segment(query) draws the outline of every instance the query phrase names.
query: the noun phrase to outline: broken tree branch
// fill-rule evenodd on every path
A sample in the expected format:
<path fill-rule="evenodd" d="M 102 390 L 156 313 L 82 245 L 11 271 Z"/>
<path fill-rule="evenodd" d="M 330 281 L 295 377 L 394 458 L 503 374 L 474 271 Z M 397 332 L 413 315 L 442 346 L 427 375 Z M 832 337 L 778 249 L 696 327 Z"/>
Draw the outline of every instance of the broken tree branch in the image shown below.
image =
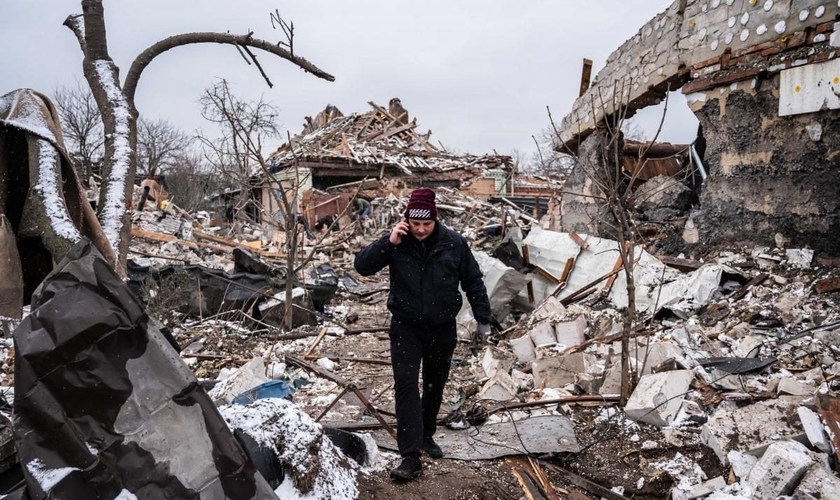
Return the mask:
<path fill-rule="evenodd" d="M 235 35 L 227 33 L 201 32 L 196 32 L 172 36 L 158 42 L 149 47 L 136 57 L 131 65 L 125 79 L 124 90 L 125 95 L 129 102 L 133 103 L 139 79 L 143 71 L 155 57 L 171 49 L 181 46 L 192 44 L 207 43 L 230 44 L 259 49 L 268 52 L 291 62 L 305 71 L 328 81 L 334 81 L 335 77 L 321 69 L 302 57 L 296 56 L 292 52 L 265 40 L 252 38 L 250 34 L 242 35 Z"/>

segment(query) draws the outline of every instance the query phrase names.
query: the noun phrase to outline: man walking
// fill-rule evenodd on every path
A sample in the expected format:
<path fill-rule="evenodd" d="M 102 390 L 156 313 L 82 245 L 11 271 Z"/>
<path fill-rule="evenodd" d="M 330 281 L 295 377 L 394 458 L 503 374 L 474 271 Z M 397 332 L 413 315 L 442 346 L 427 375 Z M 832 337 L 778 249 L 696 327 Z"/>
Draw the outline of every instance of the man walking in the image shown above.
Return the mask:
<path fill-rule="evenodd" d="M 480 269 L 465 239 L 459 234 L 438 223 L 434 191 L 428 188 L 419 188 L 412 192 L 404 215 L 406 220 L 399 222 L 390 232 L 355 255 L 355 268 L 362 276 L 370 276 L 389 265 L 390 287 L 388 307 L 392 315 L 390 330 L 390 347 L 395 384 L 398 448 L 403 460 L 390 474 L 393 480 L 408 481 L 421 475 L 422 467 L 419 457 L 422 450 L 435 459 L 444 455 L 433 439 L 445 384 L 448 378 L 451 360 L 457 341 L 455 317 L 462 305 L 459 283 L 465 292 L 478 325 L 478 333 L 485 339 L 489 335 L 491 314 L 489 301 Z M 423 391 L 421 396 L 417 386 L 422 361 Z"/>

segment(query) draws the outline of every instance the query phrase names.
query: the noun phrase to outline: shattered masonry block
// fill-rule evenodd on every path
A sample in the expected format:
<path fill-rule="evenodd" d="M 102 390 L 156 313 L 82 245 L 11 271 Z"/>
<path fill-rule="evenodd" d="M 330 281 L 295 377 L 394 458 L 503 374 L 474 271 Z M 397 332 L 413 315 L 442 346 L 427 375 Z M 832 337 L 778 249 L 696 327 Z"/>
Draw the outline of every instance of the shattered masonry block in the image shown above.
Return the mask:
<path fill-rule="evenodd" d="M 774 400 L 762 401 L 743 407 L 730 410 L 717 410 L 702 428 L 700 438 L 703 443 L 713 449 L 723 465 L 727 465 L 727 452 L 734 450 L 760 456 L 769 445 L 780 440 L 789 439 L 805 442 L 806 437 L 797 413 L 797 409 L 804 398 L 800 396 L 781 396 Z"/>
<path fill-rule="evenodd" d="M 695 486 L 688 495 L 689 500 L 705 497 L 718 490 L 721 490 L 728 485 L 722 476 L 718 476 Z"/>
<path fill-rule="evenodd" d="M 602 395 L 616 395 L 621 393 L 621 371 L 620 362 L 616 362 L 608 367 L 605 372 L 603 381 L 597 392 Z"/>
<path fill-rule="evenodd" d="M 763 336 L 750 334 L 738 341 L 736 346 L 733 350 L 733 355 L 737 357 L 748 358 L 754 358 L 758 356 L 761 347 L 765 340 Z"/>
<path fill-rule="evenodd" d="M 683 350 L 676 342 L 670 341 L 659 341 L 651 343 L 648 347 L 640 344 L 637 349 L 631 345 L 630 352 L 632 357 L 637 355 L 639 366 L 646 361 L 642 375 L 646 375 L 651 373 L 653 367 L 658 366 L 667 360 L 672 359 L 680 363 L 685 359 L 685 354 Z M 647 356 L 647 360 L 645 360 L 646 351 L 648 348 L 650 352 Z"/>
<path fill-rule="evenodd" d="M 518 389 L 522 390 L 526 390 L 532 388 L 534 379 L 532 374 L 525 373 L 519 370 L 513 369 L 510 374 L 511 378 L 515 383 Z"/>
<path fill-rule="evenodd" d="M 250 360 L 233 374 L 214 387 L 208 394 L 215 405 L 229 404 L 239 395 L 269 380 L 266 374 L 266 369 L 264 361 L 262 357 L 257 357 Z"/>
<path fill-rule="evenodd" d="M 584 353 L 572 353 L 555 357 L 538 359 L 532 362 L 532 372 L 534 376 L 534 383 L 535 387 L 544 387 L 561 388 L 567 385 L 575 382 L 575 377 L 577 373 L 582 373 L 586 371 L 586 359 Z"/>
<path fill-rule="evenodd" d="M 786 249 L 786 256 L 790 265 L 795 268 L 804 269 L 808 269 L 810 266 L 814 255 L 814 251 L 809 249 Z"/>
<path fill-rule="evenodd" d="M 793 500 L 817 500 L 836 499 L 840 498 L 840 480 L 830 470 L 819 464 L 814 464 L 805 474 L 792 496 Z"/>
<path fill-rule="evenodd" d="M 579 345 L 585 341 L 585 332 L 587 325 L 585 317 L 581 315 L 572 320 L 558 321 L 555 325 L 555 335 L 557 343 L 569 347 Z"/>
<path fill-rule="evenodd" d="M 677 370 L 674 371 L 645 375 L 640 379 L 625 407 L 625 412 L 628 417 L 634 420 L 648 423 L 660 427 L 669 425 L 677 414 L 695 373 L 689 370 Z"/>
<path fill-rule="evenodd" d="M 732 450 L 728 453 L 727 457 L 731 466 L 732 471 L 739 480 L 745 480 L 748 478 L 751 471 L 758 461 L 758 457 Z"/>
<path fill-rule="evenodd" d="M 536 358 L 536 353 L 534 344 L 530 336 L 526 334 L 519 338 L 510 340 L 511 346 L 518 359 L 518 362 L 523 363 L 531 361 Z"/>
<path fill-rule="evenodd" d="M 790 377 L 786 377 L 779 380 L 777 388 L 777 394 L 783 394 L 795 396 L 805 396 L 812 395 L 816 391 L 814 387 L 802 383 Z"/>
<path fill-rule="evenodd" d="M 485 384 L 480 391 L 480 398 L 497 401 L 508 401 L 514 398 L 518 392 L 516 383 L 510 375 L 506 371 L 497 370 L 494 374 Z"/>
<path fill-rule="evenodd" d="M 538 324 L 528 332 L 536 348 L 537 347 L 549 346 L 557 344 L 557 340 L 554 326 L 549 321 L 544 321 Z"/>
<path fill-rule="evenodd" d="M 603 376 L 595 375 L 587 373 L 581 373 L 576 376 L 576 385 L 586 394 L 597 394 L 603 381 Z"/>
<path fill-rule="evenodd" d="M 550 317 L 565 314 L 566 309 L 558 299 L 553 296 L 547 297 L 542 305 L 531 314 L 537 320 L 542 320 Z"/>
<path fill-rule="evenodd" d="M 498 370 L 509 374 L 511 368 L 517 359 L 516 355 L 502 350 L 492 346 L 488 346 L 484 350 L 481 363 L 485 374 L 488 377 L 493 377 Z"/>
<path fill-rule="evenodd" d="M 791 494 L 805 473 L 814 463 L 805 446 L 797 441 L 783 441 L 771 444 L 750 473 L 748 482 L 754 492 L 753 499 L 758 500 L 775 500 L 778 496 Z"/>
<path fill-rule="evenodd" d="M 832 446 L 829 437 L 826 432 L 825 428 L 818 414 L 807 407 L 800 406 L 797 410 L 800 419 L 809 442 L 815 447 L 821 451 L 827 453 L 832 453 Z"/>

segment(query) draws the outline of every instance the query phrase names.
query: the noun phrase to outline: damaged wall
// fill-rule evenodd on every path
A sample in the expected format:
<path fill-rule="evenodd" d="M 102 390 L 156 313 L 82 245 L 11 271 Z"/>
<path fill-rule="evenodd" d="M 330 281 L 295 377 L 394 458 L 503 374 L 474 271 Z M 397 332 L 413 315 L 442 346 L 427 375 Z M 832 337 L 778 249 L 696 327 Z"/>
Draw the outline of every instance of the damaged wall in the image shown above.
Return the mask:
<path fill-rule="evenodd" d="M 604 116 L 612 114 L 618 106 L 630 105 L 630 113 L 660 101 L 668 90 L 675 90 L 687 81 L 725 70 L 730 66 L 730 60 L 750 54 L 756 59 L 806 43 L 821 43 L 827 41 L 836 15 L 840 12 L 837 1 L 827 0 L 675 0 L 670 7 L 650 20 L 608 57 L 604 68 L 598 72 L 590 89 L 576 100 L 570 113 L 563 118 L 559 132 L 561 142 L 575 144 L 579 135 L 586 136 Z"/>
<path fill-rule="evenodd" d="M 595 130 L 595 125 L 624 105 L 627 109 L 626 117 L 662 98 L 667 91 L 681 87 L 702 126 L 708 144 L 703 160 L 710 174 L 699 203 L 702 211 L 693 221 L 699 226 L 701 243 L 773 244 L 775 233 L 781 233 L 797 246 L 809 246 L 827 255 L 840 255 L 840 247 L 829 235 L 838 226 L 832 216 L 837 213 L 838 122 L 840 118 L 840 68 L 838 62 L 840 3 L 831 0 L 677 0 L 664 12 L 654 17 L 610 56 L 589 90 L 575 102 L 571 112 L 563 119 L 558 139 L 558 149 L 579 147 L 581 156 L 586 154 L 586 137 Z M 573 216 L 564 210 L 564 230 L 580 230 Z M 799 84 L 781 85 L 795 73 Z"/>
<path fill-rule="evenodd" d="M 780 75 L 776 75 L 756 88 L 748 81 L 691 96 L 690 106 L 702 124 L 707 144 L 705 161 L 711 171 L 701 197 L 702 213 L 694 220 L 700 231 L 700 243 L 758 243 L 773 246 L 775 233 L 780 232 L 795 246 L 809 246 L 816 251 L 831 255 L 840 254 L 840 244 L 837 237 L 840 225 L 836 215 L 840 209 L 840 113 L 835 111 L 778 117 Z"/>

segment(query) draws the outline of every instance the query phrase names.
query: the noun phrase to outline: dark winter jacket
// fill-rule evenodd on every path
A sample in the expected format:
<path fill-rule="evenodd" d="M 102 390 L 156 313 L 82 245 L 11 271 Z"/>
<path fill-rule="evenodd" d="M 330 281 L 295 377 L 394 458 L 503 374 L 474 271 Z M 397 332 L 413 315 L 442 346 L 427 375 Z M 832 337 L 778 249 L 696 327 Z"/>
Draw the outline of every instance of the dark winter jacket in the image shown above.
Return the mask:
<path fill-rule="evenodd" d="M 388 308 L 396 319 L 407 322 L 435 326 L 453 320 L 461 308 L 463 302 L 459 287 L 463 288 L 478 323 L 489 324 L 491 317 L 490 305 L 480 269 L 465 239 L 459 234 L 437 223 L 434 231 L 425 241 L 419 241 L 409 233 L 403 237 L 401 244 L 397 246 L 391 245 L 388 233 L 358 253 L 355 258 L 355 268 L 362 276 L 370 276 L 389 265 L 390 289 Z"/>

